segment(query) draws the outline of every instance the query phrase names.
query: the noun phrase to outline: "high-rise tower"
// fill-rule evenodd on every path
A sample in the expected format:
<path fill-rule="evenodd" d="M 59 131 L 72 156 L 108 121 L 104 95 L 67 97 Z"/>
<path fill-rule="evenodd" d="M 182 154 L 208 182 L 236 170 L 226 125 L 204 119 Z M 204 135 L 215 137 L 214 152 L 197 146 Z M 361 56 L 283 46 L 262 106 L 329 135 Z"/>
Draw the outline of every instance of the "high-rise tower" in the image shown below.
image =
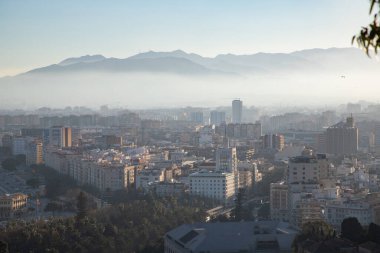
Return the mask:
<path fill-rule="evenodd" d="M 232 123 L 241 123 L 242 121 L 242 112 L 243 102 L 239 99 L 232 101 Z"/>

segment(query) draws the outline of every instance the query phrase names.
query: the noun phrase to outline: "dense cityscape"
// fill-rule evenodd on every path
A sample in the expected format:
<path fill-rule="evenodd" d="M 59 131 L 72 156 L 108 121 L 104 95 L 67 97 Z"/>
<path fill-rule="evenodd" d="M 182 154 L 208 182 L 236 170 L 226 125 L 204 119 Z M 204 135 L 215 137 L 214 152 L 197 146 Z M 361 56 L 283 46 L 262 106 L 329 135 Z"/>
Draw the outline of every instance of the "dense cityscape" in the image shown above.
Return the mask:
<path fill-rule="evenodd" d="M 317 1 L 279 0 L 253 1 L 236 0 L 178 1 L 169 0 L 113 1 L 93 1 L 0 0 L 0 253 L 380 253 L 380 81 L 380 0 L 321 0 Z"/>
<path fill-rule="evenodd" d="M 326 110 L 322 109 L 307 109 L 284 112 L 273 108 L 245 107 L 242 100 L 234 99 L 229 107 L 138 110 L 133 111 L 101 106 L 98 110 L 81 107 L 59 109 L 43 108 L 27 112 L 21 110 L 4 112 L 0 115 L 2 167 L 0 213 L 2 227 L 6 228 L 21 221 L 34 222 L 41 220 L 46 222 L 77 217 L 80 210 L 78 195 L 85 199 L 85 215 L 108 211 L 126 201 L 132 203 L 150 198 L 159 201 L 167 199 L 187 199 L 198 203 L 199 218 L 187 224 L 175 224 L 163 235 L 165 252 L 218 252 L 223 249 L 229 252 L 240 252 L 248 249 L 290 251 L 295 247 L 293 242 L 308 224 L 324 224 L 336 234 L 346 233 L 345 237 L 324 239 L 323 243 L 331 247 L 354 248 L 359 241 L 365 247 L 376 243 L 365 237 L 365 231 L 358 237 L 355 231 L 343 231 L 343 223 L 349 218 L 350 226 L 359 225 L 362 230 L 369 227 L 379 232 L 380 214 L 380 179 L 379 175 L 380 125 L 379 121 L 380 105 L 366 102 L 350 103 Z M 320 244 L 319 239 L 297 246 L 307 250 Z M 228 234 L 234 243 L 224 242 L 223 238 Z M 10 249 L 17 249 L 16 245 L 9 244 Z M 6 237 L 0 231 L 0 239 Z"/>

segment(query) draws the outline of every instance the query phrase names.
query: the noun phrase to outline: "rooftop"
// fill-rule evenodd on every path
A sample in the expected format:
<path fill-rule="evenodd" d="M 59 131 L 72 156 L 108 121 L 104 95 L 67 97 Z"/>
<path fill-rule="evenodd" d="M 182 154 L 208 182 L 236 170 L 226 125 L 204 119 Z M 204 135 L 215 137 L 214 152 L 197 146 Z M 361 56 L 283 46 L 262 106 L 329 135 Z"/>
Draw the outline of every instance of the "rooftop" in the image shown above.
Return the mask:
<path fill-rule="evenodd" d="M 297 157 L 293 157 L 289 158 L 289 162 L 294 163 L 317 163 L 317 158 L 313 156 L 314 157 L 306 156 L 295 156 Z"/>
<path fill-rule="evenodd" d="M 218 172 L 202 170 L 201 171 L 190 174 L 190 177 L 218 177 L 223 177 L 231 175 L 233 175 L 232 173 L 222 172 Z"/>
<path fill-rule="evenodd" d="M 288 223 L 273 221 L 252 221 L 248 222 L 228 222 L 206 223 L 184 224 L 170 231 L 166 234 L 166 238 L 193 252 L 252 252 L 252 250 L 261 247 L 263 243 L 272 247 L 279 248 L 290 248 L 292 240 L 298 231 L 290 227 Z"/>

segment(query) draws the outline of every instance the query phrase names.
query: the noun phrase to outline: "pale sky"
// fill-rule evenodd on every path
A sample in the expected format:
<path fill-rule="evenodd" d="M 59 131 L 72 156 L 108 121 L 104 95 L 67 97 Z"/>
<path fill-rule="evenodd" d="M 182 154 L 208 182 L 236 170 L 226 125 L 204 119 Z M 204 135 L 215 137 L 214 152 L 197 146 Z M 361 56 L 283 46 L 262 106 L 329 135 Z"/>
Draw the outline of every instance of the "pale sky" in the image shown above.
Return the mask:
<path fill-rule="evenodd" d="M 107 57 L 125 58 L 132 55 L 150 50 L 159 51 L 172 51 L 178 49 L 206 56 L 213 56 L 224 53 L 247 54 L 262 52 L 287 52 L 311 48 L 350 47 L 351 37 L 359 31 L 361 26 L 369 24 L 368 8 L 369 10 L 369 0 L 232 0 L 193 0 L 189 1 L 171 0 L 140 0 L 136 1 L 122 0 L 118 1 L 90 0 L 0 0 L 0 76 L 17 74 L 27 70 L 56 63 L 66 58 L 92 54 L 101 54 Z"/>

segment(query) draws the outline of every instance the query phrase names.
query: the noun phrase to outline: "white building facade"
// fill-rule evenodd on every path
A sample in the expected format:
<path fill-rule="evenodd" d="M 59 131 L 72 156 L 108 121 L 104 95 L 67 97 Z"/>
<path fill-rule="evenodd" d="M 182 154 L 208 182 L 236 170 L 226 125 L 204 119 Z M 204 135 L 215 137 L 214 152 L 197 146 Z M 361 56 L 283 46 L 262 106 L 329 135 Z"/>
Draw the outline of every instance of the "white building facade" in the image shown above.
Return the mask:
<path fill-rule="evenodd" d="M 190 175 L 189 177 L 190 193 L 194 195 L 202 196 L 214 199 L 226 203 L 232 201 L 235 194 L 235 176 L 233 173 L 217 172 L 197 172 Z"/>

